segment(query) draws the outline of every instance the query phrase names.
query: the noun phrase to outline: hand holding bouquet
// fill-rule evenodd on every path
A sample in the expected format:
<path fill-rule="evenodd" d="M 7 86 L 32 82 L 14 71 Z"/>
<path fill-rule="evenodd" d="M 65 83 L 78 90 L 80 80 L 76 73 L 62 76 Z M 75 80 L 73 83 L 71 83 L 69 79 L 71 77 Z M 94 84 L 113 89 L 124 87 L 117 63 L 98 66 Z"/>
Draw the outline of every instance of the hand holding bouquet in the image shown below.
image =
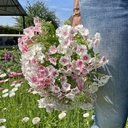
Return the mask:
<path fill-rule="evenodd" d="M 63 111 L 69 109 L 74 109 L 75 107 L 79 107 L 83 109 L 89 109 L 93 108 L 93 103 L 96 99 L 96 95 L 95 92 L 98 91 L 98 88 L 105 85 L 110 77 L 110 76 L 100 73 L 97 69 L 105 65 L 108 61 L 105 56 L 101 57 L 93 51 L 93 47 L 98 47 L 100 40 L 100 34 L 96 33 L 92 39 L 88 38 L 89 30 L 85 28 L 81 25 L 74 27 L 69 26 L 71 25 L 64 25 L 55 30 L 50 22 L 41 21 L 37 16 L 34 20 L 34 26 L 30 26 L 29 28 L 24 29 L 25 36 L 18 39 L 18 46 L 22 53 L 21 61 L 22 65 L 22 71 L 24 76 L 28 83 L 42 98 L 38 100 L 39 108 L 45 108 L 50 113 L 53 109 Z"/>

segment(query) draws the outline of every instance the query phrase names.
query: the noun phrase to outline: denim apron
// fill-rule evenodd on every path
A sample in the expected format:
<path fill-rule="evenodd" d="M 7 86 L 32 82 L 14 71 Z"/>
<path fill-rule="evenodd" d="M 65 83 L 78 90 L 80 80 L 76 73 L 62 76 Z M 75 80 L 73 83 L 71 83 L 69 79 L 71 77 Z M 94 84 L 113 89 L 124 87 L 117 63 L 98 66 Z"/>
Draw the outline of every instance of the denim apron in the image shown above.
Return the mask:
<path fill-rule="evenodd" d="M 112 77 L 107 84 L 103 87 L 99 88 L 98 92 L 97 93 L 98 98 L 94 105 L 95 107 L 95 128 L 124 128 L 125 124 L 128 114 L 128 0 L 79 0 L 80 6 L 80 10 L 82 19 L 82 23 L 90 32 L 90 37 L 94 36 L 95 33 L 98 32 L 101 34 L 101 42 L 99 48 L 96 49 L 96 51 L 100 52 L 101 55 L 105 55 L 109 60 L 108 64 L 102 71 L 112 76 Z M 93 125 L 92 128 L 94 127 Z"/>

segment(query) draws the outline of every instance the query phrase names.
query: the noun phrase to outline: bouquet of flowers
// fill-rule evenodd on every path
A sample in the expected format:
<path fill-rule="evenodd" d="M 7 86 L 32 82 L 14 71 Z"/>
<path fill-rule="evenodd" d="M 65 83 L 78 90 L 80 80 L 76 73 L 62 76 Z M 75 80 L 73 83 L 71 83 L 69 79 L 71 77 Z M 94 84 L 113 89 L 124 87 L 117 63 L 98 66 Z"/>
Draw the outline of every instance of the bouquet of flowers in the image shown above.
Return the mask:
<path fill-rule="evenodd" d="M 99 87 L 104 86 L 107 82 L 111 76 L 99 73 L 97 69 L 105 65 L 108 61 L 105 56 L 100 57 L 99 55 L 94 52 L 93 48 L 98 46 L 100 41 L 100 34 L 96 33 L 93 38 L 89 38 L 88 33 L 89 35 L 89 30 L 83 27 L 83 25 L 79 25 L 75 27 L 71 27 L 70 25 L 64 25 L 60 27 L 55 30 L 53 26 L 50 22 L 41 21 L 38 17 L 34 17 L 34 25 L 24 29 L 24 36 L 18 39 L 18 46 L 22 53 L 21 59 L 22 67 L 22 71 L 24 76 L 28 83 L 42 98 L 38 100 L 39 108 L 46 108 L 47 111 L 50 112 L 54 109 L 55 110 L 64 111 L 68 109 L 74 109 L 75 107 L 79 107 L 86 110 L 93 108 L 93 103 L 96 99 L 96 95 L 95 93 Z"/>

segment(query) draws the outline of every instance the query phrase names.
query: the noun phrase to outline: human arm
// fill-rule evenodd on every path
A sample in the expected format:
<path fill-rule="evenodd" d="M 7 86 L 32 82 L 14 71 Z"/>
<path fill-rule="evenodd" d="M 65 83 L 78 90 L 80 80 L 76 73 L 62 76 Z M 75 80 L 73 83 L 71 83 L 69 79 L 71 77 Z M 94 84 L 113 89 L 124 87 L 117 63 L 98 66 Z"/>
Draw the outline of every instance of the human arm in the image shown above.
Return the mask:
<path fill-rule="evenodd" d="M 79 5 L 79 0 L 74 0 L 74 6 L 72 18 L 73 18 L 72 23 L 72 25 L 73 27 L 78 25 L 81 24 L 81 19 Z"/>

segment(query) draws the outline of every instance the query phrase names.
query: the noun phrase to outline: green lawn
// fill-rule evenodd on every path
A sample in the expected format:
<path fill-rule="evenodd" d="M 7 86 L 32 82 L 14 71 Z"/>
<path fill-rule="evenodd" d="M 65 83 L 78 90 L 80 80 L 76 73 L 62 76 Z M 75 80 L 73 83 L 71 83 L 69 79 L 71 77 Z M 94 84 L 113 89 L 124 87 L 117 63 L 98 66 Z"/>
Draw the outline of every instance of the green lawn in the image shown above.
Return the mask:
<path fill-rule="evenodd" d="M 46 109 L 39 109 L 38 106 L 37 99 L 39 99 L 39 97 L 37 94 L 33 95 L 32 93 L 28 92 L 29 88 L 28 83 L 27 85 L 26 81 L 22 81 L 24 82 L 21 85 L 21 87 L 19 83 L 18 86 L 19 86 L 15 96 L 11 97 L 1 97 L 3 96 L 2 89 L 0 92 L 0 119 L 3 118 L 7 119 L 6 120 L 6 122 L 0 124 L 0 126 L 4 125 L 7 128 L 90 128 L 93 123 L 93 118 L 92 120 L 93 112 L 94 111 L 84 111 L 80 109 L 70 110 L 66 112 L 67 115 L 61 121 L 58 117 L 58 115 L 61 113 L 57 111 L 55 111 L 52 113 L 48 113 L 44 110 Z M 22 78 L 18 77 L 14 77 L 16 78 L 13 78 L 9 81 L 1 85 L 0 86 L 1 87 L 5 89 L 9 89 L 9 91 L 15 87 L 13 86 L 11 86 L 12 81 L 14 81 Z M 35 117 L 40 117 L 41 121 L 38 123 L 34 125 L 31 120 Z M 25 117 L 29 117 L 29 121 L 27 122 L 22 122 L 22 119 Z M 84 115 L 85 113 L 89 113 L 89 117 L 83 117 L 83 113 Z M 128 128 L 128 125 L 125 127 Z"/>

